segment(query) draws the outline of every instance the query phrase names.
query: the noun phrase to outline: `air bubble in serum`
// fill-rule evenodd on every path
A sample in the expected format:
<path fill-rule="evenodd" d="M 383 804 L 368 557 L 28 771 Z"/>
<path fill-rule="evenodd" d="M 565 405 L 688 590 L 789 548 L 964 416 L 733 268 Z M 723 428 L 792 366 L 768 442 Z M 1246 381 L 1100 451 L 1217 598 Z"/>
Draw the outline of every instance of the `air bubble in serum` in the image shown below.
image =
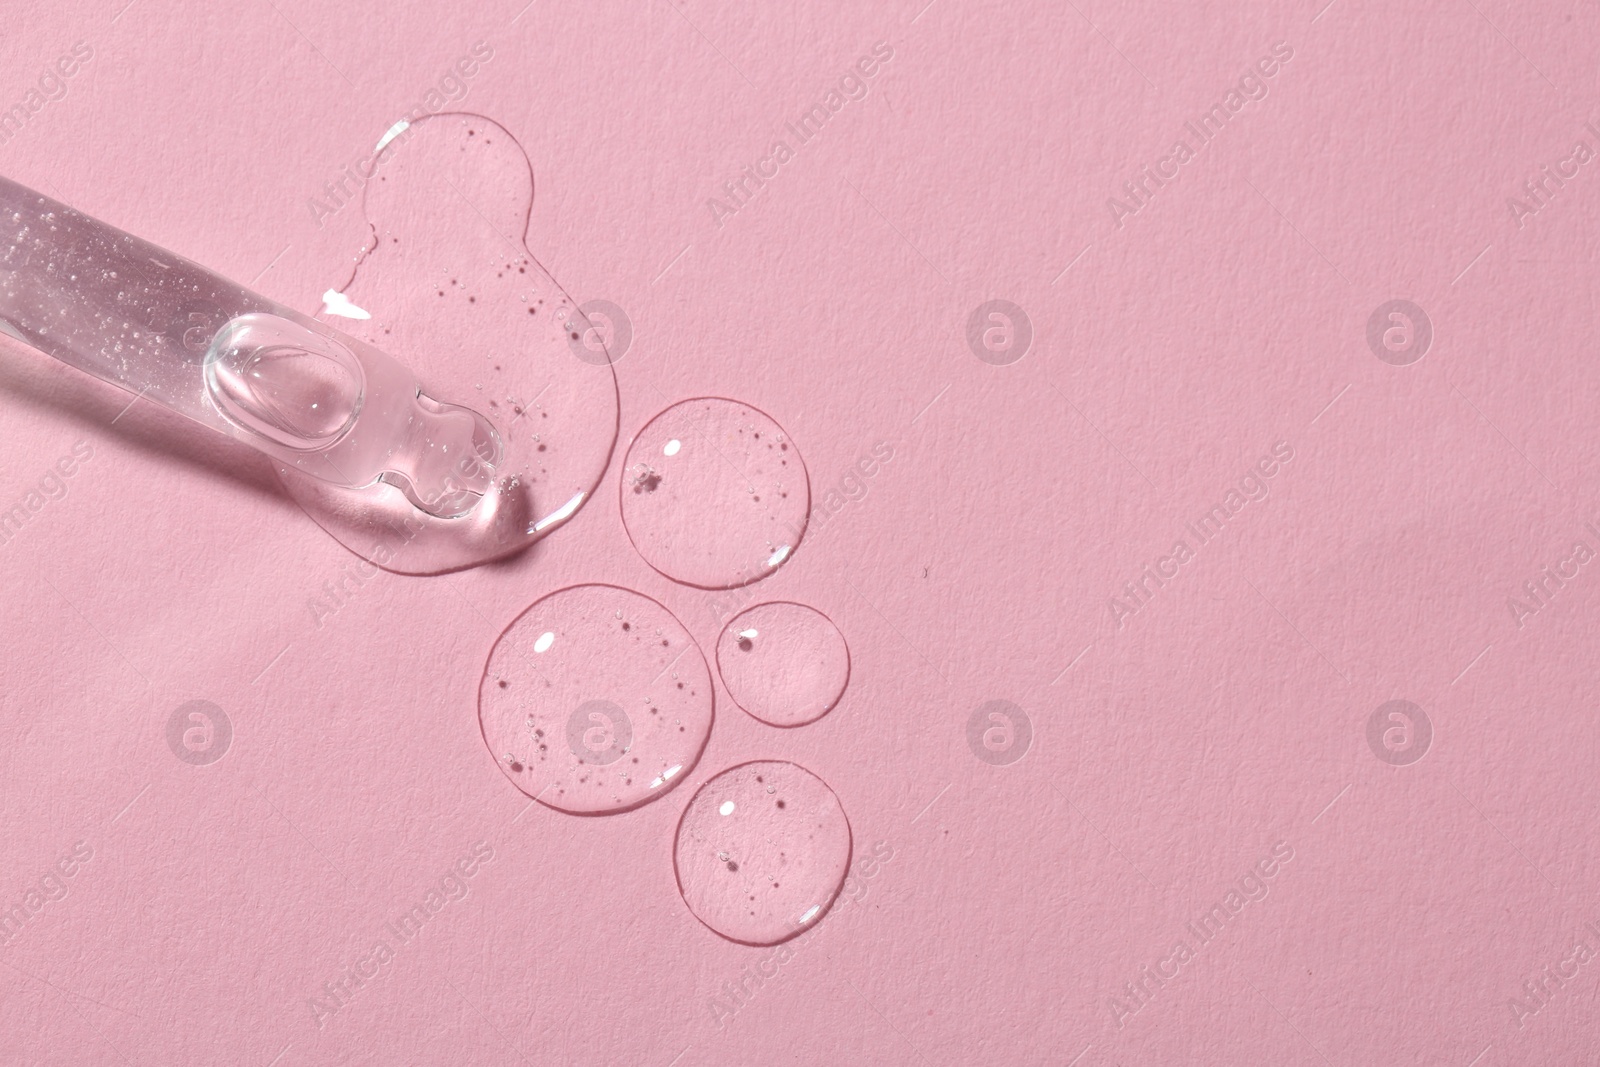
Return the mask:
<path fill-rule="evenodd" d="M 755 718 L 772 726 L 792 727 L 814 722 L 835 707 L 847 686 L 850 670 L 849 652 L 843 635 L 825 615 L 808 606 L 789 602 L 771 602 L 751 608 L 729 621 L 719 638 L 716 650 L 717 669 L 729 694 L 742 709 Z"/>
<path fill-rule="evenodd" d="M 797 765 L 782 761 L 756 761 L 735 766 L 708 780 L 692 798 L 680 822 L 673 856 L 680 891 L 691 912 L 713 931 L 735 942 L 767 946 L 785 941 L 817 925 L 835 900 L 847 873 L 852 844 L 850 826 L 838 798 L 822 780 Z"/>
<path fill-rule="evenodd" d="M 506 629 L 491 651 L 480 688 L 479 711 L 482 733 L 491 753 L 510 755 L 497 761 L 501 771 L 524 793 L 555 809 L 577 814 L 603 814 L 628 810 L 661 796 L 686 777 L 704 749 L 712 725 L 713 699 L 709 669 L 698 647 L 675 617 L 653 600 L 635 592 L 607 585 L 581 585 L 558 591 L 533 604 Z"/>
<path fill-rule="evenodd" d="M 810 509 L 809 483 L 800 453 L 783 429 L 767 415 L 740 402 L 719 398 L 700 398 L 681 402 L 655 416 L 637 435 L 627 455 L 621 482 L 621 514 L 632 543 L 650 565 L 673 580 L 707 589 L 729 588 L 751 583 L 773 572 L 791 557 L 804 533 Z"/>

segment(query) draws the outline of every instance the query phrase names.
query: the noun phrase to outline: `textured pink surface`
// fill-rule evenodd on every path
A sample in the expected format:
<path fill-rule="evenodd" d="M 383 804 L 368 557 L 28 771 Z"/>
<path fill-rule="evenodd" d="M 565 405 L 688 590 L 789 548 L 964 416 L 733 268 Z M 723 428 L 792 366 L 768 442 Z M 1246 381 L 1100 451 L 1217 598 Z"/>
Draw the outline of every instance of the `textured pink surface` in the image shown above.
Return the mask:
<path fill-rule="evenodd" d="M 1285 1063 L 1494 1065 L 1585 1062 L 1597 1053 L 1596 676 L 1600 381 L 1592 369 L 1600 112 L 1593 111 L 1600 9 L 1502 0 L 1264 4 L 812 4 L 502 2 L 438 5 L 20 0 L 0 41 L 0 108 L 20 101 L 25 122 L 0 137 L 0 172 L 310 311 L 367 237 L 360 206 L 326 191 L 398 116 L 430 99 L 494 116 L 528 150 L 539 183 L 528 244 L 576 299 L 614 301 L 635 329 L 618 371 L 623 447 L 655 413 L 688 396 L 732 396 L 773 415 L 803 450 L 818 511 L 794 558 L 756 587 L 716 594 L 673 584 L 634 552 L 616 513 L 617 455 L 600 493 L 568 526 L 515 562 L 437 578 L 402 578 L 364 566 L 287 501 L 259 460 L 8 342 L 0 347 L 0 503 L 30 510 L 0 551 L 3 597 L 0 904 L 25 916 L 0 945 L 0 1063 L 111 1064 Z M 505 782 L 477 732 L 476 686 L 495 636 L 537 597 L 579 582 L 614 582 L 661 601 L 708 651 L 726 618 L 763 599 L 799 600 L 828 614 L 850 641 L 852 678 L 841 704 L 815 725 L 779 732 L 720 702 L 708 749 L 683 787 L 627 815 L 584 819 L 542 809 Z M 739 947 L 706 930 L 677 896 L 671 848 L 681 806 L 711 774 L 752 759 L 790 759 L 828 782 L 849 814 L 856 857 L 839 901 L 816 929 L 773 949 Z M 1433 341 L 1422 360 L 1397 367 L 1368 347 L 1369 316 L 1397 298 L 1426 311 Z M 222 759 L 185 762 L 169 746 L 169 718 L 191 699 L 215 703 L 233 729 Z M 1433 728 L 1425 757 L 1402 766 L 1405 725 L 1368 720 L 1391 699 L 1421 706 Z M 1032 327 L 1025 353 L 1003 321 L 971 316 L 991 299 L 1024 308 Z M 837 87 L 838 111 L 803 141 L 788 128 Z M 445 78 L 480 40 L 494 51 L 469 79 Z M 1226 120 L 1205 143 L 1188 129 L 1218 103 Z M 977 718 L 987 701 L 1011 701 L 1029 721 Z"/>

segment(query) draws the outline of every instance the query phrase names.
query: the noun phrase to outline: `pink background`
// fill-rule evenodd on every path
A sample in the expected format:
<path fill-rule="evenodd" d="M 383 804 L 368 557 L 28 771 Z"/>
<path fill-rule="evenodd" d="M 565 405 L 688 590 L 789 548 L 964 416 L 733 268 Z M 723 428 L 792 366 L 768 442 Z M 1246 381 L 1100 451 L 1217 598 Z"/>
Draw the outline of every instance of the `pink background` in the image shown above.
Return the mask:
<path fill-rule="evenodd" d="M 1520 227 L 1506 200 L 1593 133 L 1600 8 L 1503 0 L 1174 5 L 926 2 L 786 5 L 497 0 L 480 4 L 21 0 L 6 8 L 0 108 L 80 39 L 95 55 L 0 151 L 0 172 L 312 312 L 366 237 L 358 204 L 317 225 L 306 204 L 481 39 L 495 49 L 460 105 L 501 121 L 526 147 L 539 181 L 529 245 L 575 297 L 622 305 L 637 333 L 618 369 L 623 446 L 654 413 L 686 396 L 729 395 L 768 411 L 799 443 L 819 500 L 880 440 L 895 454 L 751 599 L 796 599 L 828 613 L 850 641 L 853 677 L 841 705 L 814 726 L 777 732 L 720 699 L 710 746 L 688 782 L 635 813 L 582 820 L 530 805 L 495 769 L 476 728 L 476 683 L 494 637 L 530 601 L 573 582 L 614 582 L 661 600 L 710 652 L 719 599 L 660 577 L 629 546 L 608 481 L 572 524 L 514 563 L 435 578 L 371 577 L 320 627 L 307 602 L 356 561 L 281 494 L 251 453 L 196 438 L 153 409 L 6 341 L 0 356 L 0 500 L 9 508 L 81 440 L 94 455 L 1 553 L 0 907 L 14 907 L 81 841 L 93 855 L 0 952 L 0 1062 L 62 1064 L 753 1064 L 1571 1063 L 1600 1049 L 1595 672 L 1600 579 L 1592 562 L 1519 626 L 1506 600 L 1596 537 L 1600 390 L 1591 359 L 1600 164 L 1590 163 Z M 840 905 L 782 956 L 721 941 L 688 913 L 672 880 L 672 833 L 695 787 L 724 766 L 765 757 L 801 762 L 839 792 L 862 859 Z M 705 203 L 881 40 L 894 58 L 747 206 L 718 226 Z M 1280 41 L 1294 56 L 1206 149 L 1119 228 L 1105 203 Z M 493 860 L 323 1026 L 308 1005 L 480 841 Z M 1120 628 L 1109 604 L 1280 441 L 1294 458 Z M 1113 1003 L 1279 842 L 1293 851 L 1268 888 L 1132 1015 Z M 1036 336 L 1022 361 L 991 367 L 967 349 L 966 316 L 991 297 L 1023 306 Z M 1394 297 L 1425 308 L 1435 337 L 1422 362 L 1394 368 L 1367 348 L 1367 316 Z M 1395 768 L 1368 748 L 1367 717 L 1391 698 L 1421 704 L 1435 732 L 1425 759 Z M 175 760 L 164 735 L 174 707 L 213 700 L 233 722 L 232 749 L 208 767 Z M 1021 761 L 994 767 L 968 749 L 967 716 L 995 698 L 1026 709 L 1035 738 Z M 1535 978 L 1551 992 L 1537 1014 L 1510 1007 Z M 723 984 L 777 970 L 734 1002 Z"/>

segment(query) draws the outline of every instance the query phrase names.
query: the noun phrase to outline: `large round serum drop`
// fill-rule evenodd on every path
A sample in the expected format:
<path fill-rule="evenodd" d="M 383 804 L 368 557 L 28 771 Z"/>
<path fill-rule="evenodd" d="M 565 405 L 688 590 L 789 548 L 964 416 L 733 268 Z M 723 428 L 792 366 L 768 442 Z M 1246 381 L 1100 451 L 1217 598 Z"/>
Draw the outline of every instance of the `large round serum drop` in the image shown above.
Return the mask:
<path fill-rule="evenodd" d="M 629 538 L 648 564 L 674 581 L 709 589 L 739 587 L 769 575 L 790 558 L 803 535 L 810 511 L 809 483 L 799 452 L 783 429 L 766 414 L 734 400 L 700 397 L 680 403 L 660 413 L 640 431 L 629 450 L 622 475 L 621 513 Z"/>
<path fill-rule="evenodd" d="M 508 627 L 491 650 L 480 689 L 479 711 L 483 737 L 502 772 L 524 793 L 555 809 L 577 814 L 603 814 L 628 810 L 663 795 L 686 776 L 704 748 L 713 720 L 713 693 L 708 665 L 689 634 L 665 608 L 641 594 L 608 585 L 581 585 L 558 591 L 533 604 Z"/>
<path fill-rule="evenodd" d="M 793 727 L 813 722 L 829 712 L 840 700 L 849 679 L 850 658 L 844 637 L 828 617 L 808 606 L 790 602 L 773 602 L 755 606 L 735 617 L 723 630 L 716 647 L 717 666 L 725 687 L 736 704 L 755 718 L 772 726 Z"/>
<path fill-rule="evenodd" d="M 758 761 L 735 766 L 708 780 L 692 799 L 680 822 L 674 856 L 680 892 L 692 913 L 715 932 L 731 940 L 750 945 L 774 945 L 816 926 L 832 904 L 847 874 L 852 844 L 850 827 L 836 795 L 823 781 L 802 767 L 783 761 Z"/>

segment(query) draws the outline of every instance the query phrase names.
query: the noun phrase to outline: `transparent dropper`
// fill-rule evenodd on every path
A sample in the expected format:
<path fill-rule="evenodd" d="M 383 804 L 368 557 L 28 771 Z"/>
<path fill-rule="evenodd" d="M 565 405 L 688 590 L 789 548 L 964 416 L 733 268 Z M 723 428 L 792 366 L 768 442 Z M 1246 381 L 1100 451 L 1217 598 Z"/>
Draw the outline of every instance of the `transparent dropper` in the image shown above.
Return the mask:
<path fill-rule="evenodd" d="M 282 464 L 334 486 L 357 490 L 387 482 L 427 515 L 446 519 L 467 516 L 491 489 L 504 449 L 493 424 L 473 409 L 431 400 L 405 366 L 379 350 L 146 242 L 0 176 L 0 330 L 57 359 L 254 447 Z"/>

